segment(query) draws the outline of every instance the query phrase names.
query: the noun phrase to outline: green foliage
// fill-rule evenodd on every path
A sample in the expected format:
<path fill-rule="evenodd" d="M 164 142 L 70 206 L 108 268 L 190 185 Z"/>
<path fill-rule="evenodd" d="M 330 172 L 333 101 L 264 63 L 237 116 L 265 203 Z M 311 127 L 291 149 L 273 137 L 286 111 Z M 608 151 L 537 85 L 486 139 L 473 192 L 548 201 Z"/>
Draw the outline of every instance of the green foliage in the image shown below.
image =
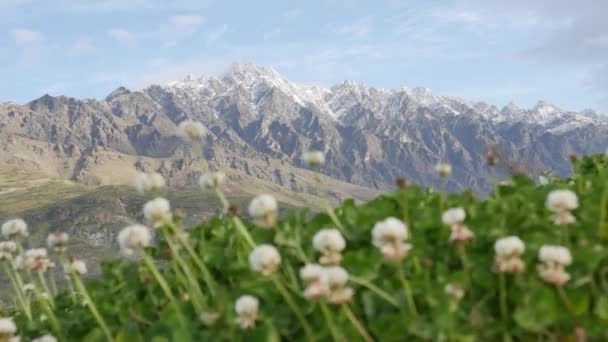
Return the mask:
<path fill-rule="evenodd" d="M 355 293 L 349 306 L 375 340 L 388 341 L 420 340 L 485 341 L 501 338 L 522 341 L 573 339 L 576 331 L 584 331 L 590 341 L 608 340 L 608 263 L 607 226 L 608 160 L 603 156 L 583 157 L 574 164 L 575 174 L 568 179 L 553 179 L 548 185 L 538 186 L 528 178 L 517 176 L 497 187 L 497 192 L 482 199 L 469 192 L 445 195 L 412 185 L 359 205 L 350 199 L 345 201 L 334 211 L 349 236 L 341 266 L 348 270 Z M 103 275 L 86 283 L 88 290 L 117 341 L 258 341 L 303 340 L 305 335 L 302 326 L 271 280 L 249 269 L 248 258 L 250 248 L 238 234 L 232 216 L 214 218 L 188 230 L 191 242 L 197 254 L 209 269 L 218 287 L 216 296 L 210 296 L 202 273 L 196 272 L 196 280 L 203 291 L 205 311 L 219 314 L 218 320 L 209 326 L 202 323 L 173 256 L 163 239 L 148 249 L 179 301 L 179 312 L 171 304 L 143 262 L 119 258 L 103 261 Z M 245 223 L 256 244 L 274 244 L 283 257 L 278 276 L 312 327 L 317 340 L 331 340 L 332 336 L 320 304 L 306 300 L 302 294 L 304 286 L 298 276 L 299 269 L 308 262 L 314 262 L 318 256 L 311 243 L 313 235 L 322 228 L 335 226 L 330 215 L 323 213 L 312 215 L 305 209 L 295 209 L 286 213 L 274 229 L 267 230 Z M 60 293 L 55 300 L 55 311 L 66 339 L 76 341 L 102 341 L 105 337 L 88 308 L 68 293 Z M 386 262 L 377 248 L 370 243 L 373 225 L 391 215 L 407 223 L 412 250 L 406 259 L 398 264 Z M 506 276 L 506 318 L 500 312 L 499 275 L 492 270 L 495 259 L 494 242 L 500 237 L 517 235 L 527 244 L 523 258 L 527 267 L 525 273 Z M 572 277 L 561 290 L 543 282 L 536 270 L 538 250 L 546 243 L 570 247 L 574 261 L 566 270 Z M 471 269 L 465 269 L 457 248 L 449 241 L 450 229 L 441 222 L 442 209 L 462 206 L 467 212 L 466 225 L 476 234 L 465 250 Z M 555 226 L 545 205 L 547 194 L 554 189 L 571 189 L 577 193 L 581 205 L 574 212 L 577 222 L 567 226 Z M 235 301 L 241 294 L 251 294 L 260 299 L 260 317 L 255 328 L 243 331 L 236 323 Z M 29 323 L 23 313 L 14 310 L 7 314 L 14 315 L 22 338 L 32 338 L 52 331 L 48 320 L 39 320 L 41 312 L 34 302 L 34 309 L 38 318 Z M 361 340 L 361 336 L 340 306 L 329 305 L 330 314 L 343 339 L 351 341 Z M 419 316 L 414 316 L 407 308 L 407 296 L 397 274 L 400 266 L 405 272 Z M 449 298 L 444 289 L 447 283 L 462 284 L 466 295 L 459 301 Z M 196 269 L 194 261 L 184 252 L 183 257 L 192 269 Z M 186 329 L 180 328 L 179 313 L 186 316 Z"/>

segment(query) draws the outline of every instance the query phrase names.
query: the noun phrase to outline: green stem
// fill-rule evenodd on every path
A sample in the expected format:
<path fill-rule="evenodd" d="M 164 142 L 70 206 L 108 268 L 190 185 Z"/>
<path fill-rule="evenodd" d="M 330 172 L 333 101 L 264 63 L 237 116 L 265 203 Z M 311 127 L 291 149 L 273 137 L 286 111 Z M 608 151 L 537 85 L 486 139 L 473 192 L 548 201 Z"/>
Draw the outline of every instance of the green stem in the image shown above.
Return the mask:
<path fill-rule="evenodd" d="M 501 272 L 499 276 L 500 305 L 501 317 L 503 321 L 503 342 L 510 342 L 511 340 L 509 333 L 509 329 L 508 326 L 509 320 L 507 302 L 507 293 L 506 278 L 505 274 Z"/>
<path fill-rule="evenodd" d="M 334 324 L 334 319 L 333 321 L 332 313 L 324 302 L 320 302 L 319 304 L 320 306 L 326 321 L 328 327 L 334 341 L 343 341 L 343 339 L 341 338 L 339 333 Z"/>
<path fill-rule="evenodd" d="M 398 273 L 399 278 L 403 287 L 406 297 L 407 303 L 409 308 L 410 314 L 414 316 L 414 317 L 418 317 L 419 315 L 418 311 L 415 304 L 412 294 L 411 288 L 407 279 L 406 278 L 402 268 L 400 264 L 397 264 L 396 266 Z"/>
<path fill-rule="evenodd" d="M 173 294 L 167 282 L 158 269 L 149 255 L 143 250 L 141 250 L 140 253 L 143 257 L 144 262 L 150 271 L 171 303 L 174 308 L 176 312 L 177 317 L 185 332 L 187 328 L 186 322 L 182 314 L 179 306 L 176 299 Z"/>
<path fill-rule="evenodd" d="M 294 313 L 297 317 L 305 332 L 309 341 L 315 341 L 314 333 L 302 312 L 289 293 L 282 284 L 276 275 L 271 277 L 272 280 L 275 286 L 289 306 Z"/>
<path fill-rule="evenodd" d="M 471 298 L 472 300 L 473 296 L 473 288 L 472 281 L 471 277 L 470 264 L 467 257 L 466 248 L 464 244 L 459 244 L 457 247 L 460 260 L 466 277 L 467 285 Z"/>
<path fill-rule="evenodd" d="M 356 317 L 350 308 L 347 304 L 343 304 L 342 307 L 347 317 L 351 323 L 355 328 L 364 341 L 368 342 L 372 342 L 374 341 L 363 325 Z"/>
<path fill-rule="evenodd" d="M 235 216 L 232 220 L 237 230 L 237 231 L 246 242 L 251 249 L 255 248 L 256 244 L 251 236 L 248 231 L 243 222 L 239 218 Z"/>
<path fill-rule="evenodd" d="M 51 285 L 51 290 L 52 290 L 54 295 L 57 295 L 58 293 L 57 285 L 56 282 L 54 274 L 55 273 L 49 272 L 49 277 Z"/>
<path fill-rule="evenodd" d="M 222 205 L 225 213 L 226 212 L 227 212 L 230 206 L 230 204 L 223 192 L 218 188 L 215 189 L 215 194 L 218 199 Z"/>
<path fill-rule="evenodd" d="M 36 297 L 47 317 L 51 324 L 52 328 L 56 334 L 60 337 L 60 340 L 65 340 L 61 337 L 63 337 L 61 327 L 52 308 L 51 307 L 48 299 L 43 297 L 41 293 L 39 288 L 34 283 L 34 292 Z"/>
<path fill-rule="evenodd" d="M 362 278 L 357 277 L 351 275 L 349 278 L 352 282 L 368 289 L 377 295 L 382 298 L 395 307 L 399 307 L 398 302 L 390 295 L 380 288 L 374 284 Z"/>
<path fill-rule="evenodd" d="M 211 296 L 216 296 L 216 285 L 214 279 L 209 270 L 204 263 L 197 254 L 187 238 L 178 232 L 176 232 L 177 238 L 184 247 L 194 261 L 194 262 L 201 272 L 209 290 Z"/>
<path fill-rule="evenodd" d="M 315 170 L 315 179 L 317 187 L 317 190 L 321 198 L 326 211 L 329 216 L 334 224 L 347 240 L 349 237 L 349 235 L 339 219 L 336 215 L 334 209 L 331 204 L 327 195 L 327 193 L 323 187 L 319 172 Z"/>
<path fill-rule="evenodd" d="M 114 340 L 112 335 L 105 321 L 99 312 L 95 304 L 90 296 L 79 275 L 78 275 L 73 271 L 71 271 L 71 275 L 76 286 L 82 296 L 84 297 L 88 307 L 106 337 L 106 339 L 110 342 Z"/>
<path fill-rule="evenodd" d="M 170 236 L 165 236 L 167 242 L 169 246 L 173 256 L 177 262 L 178 266 L 180 267 L 184 274 L 186 278 L 185 284 L 183 284 L 193 295 L 193 305 L 194 305 L 198 315 L 202 314 L 204 309 L 203 305 L 204 301 L 204 296 L 200 287 L 189 266 L 182 257 Z"/>
<path fill-rule="evenodd" d="M 38 278 L 45 292 L 48 296 L 49 299 L 48 300 L 52 307 L 54 308 L 55 306 L 53 295 L 51 291 L 50 291 L 43 273 L 41 272 L 36 272 L 38 276 Z"/>
<path fill-rule="evenodd" d="M 573 317 L 575 316 L 573 307 L 567 295 L 567 294 L 561 286 L 556 286 L 556 289 L 559 295 L 561 300 L 562 300 L 568 311 Z"/>
<path fill-rule="evenodd" d="M 600 203 L 600 215 L 598 223 L 598 238 L 608 240 L 608 226 L 606 225 L 607 217 L 608 195 L 608 181 L 604 186 L 604 187 Z"/>
<path fill-rule="evenodd" d="M 5 268 L 5 272 L 8 276 L 10 280 L 12 285 L 18 301 L 29 322 L 33 321 L 32 320 L 32 315 L 31 310 L 25 299 L 24 291 L 22 286 L 19 286 L 12 269 L 7 262 L 3 262 L 4 268 Z"/>

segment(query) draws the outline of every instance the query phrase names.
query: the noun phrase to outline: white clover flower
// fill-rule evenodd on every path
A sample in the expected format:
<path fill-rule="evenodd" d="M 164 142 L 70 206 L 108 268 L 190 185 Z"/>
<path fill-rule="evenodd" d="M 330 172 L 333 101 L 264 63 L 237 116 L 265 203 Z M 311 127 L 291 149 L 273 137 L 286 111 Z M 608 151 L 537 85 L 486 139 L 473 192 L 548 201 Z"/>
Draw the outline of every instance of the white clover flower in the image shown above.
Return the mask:
<path fill-rule="evenodd" d="M 159 197 L 147 202 L 144 206 L 143 210 L 145 219 L 151 224 L 153 228 L 159 227 L 172 221 L 172 216 L 170 204 L 168 200 L 164 198 Z"/>
<path fill-rule="evenodd" d="M 81 260 L 73 260 L 68 264 L 64 265 L 64 271 L 67 273 L 75 272 L 77 274 L 82 275 L 86 275 L 87 273 L 87 267 L 85 262 Z"/>
<path fill-rule="evenodd" d="M 67 233 L 63 232 L 58 232 L 60 233 L 52 233 L 48 235 L 47 240 L 47 246 L 51 249 L 57 252 L 64 252 L 66 249 L 67 244 L 69 240 L 69 236 Z"/>
<path fill-rule="evenodd" d="M 515 236 L 511 236 L 496 240 L 494 247 L 496 254 L 494 270 L 501 273 L 521 273 L 525 271 L 525 264 L 520 257 L 525 252 L 525 244 L 519 237 Z"/>
<path fill-rule="evenodd" d="M 180 123 L 177 128 L 177 135 L 181 138 L 187 141 L 196 142 L 200 140 L 207 133 L 207 129 L 205 127 L 202 123 L 190 120 L 187 120 Z"/>
<path fill-rule="evenodd" d="M 17 255 L 13 260 L 12 265 L 14 270 L 19 271 L 23 269 L 24 267 L 24 259 L 22 255 Z"/>
<path fill-rule="evenodd" d="M 540 248 L 539 253 L 539 258 L 542 262 L 547 263 L 555 263 L 564 266 L 569 266 L 572 262 L 572 257 L 569 249 L 565 247 L 561 246 L 545 245 Z"/>
<path fill-rule="evenodd" d="M 259 301 L 256 297 L 249 295 L 244 295 L 239 297 L 235 303 L 235 310 L 237 314 L 237 321 L 241 329 L 246 329 L 254 327 L 255 323 L 258 318 L 259 306 Z"/>
<path fill-rule="evenodd" d="M 441 177 L 446 177 L 450 175 L 452 171 L 451 165 L 446 163 L 440 163 L 435 166 L 435 172 Z"/>
<path fill-rule="evenodd" d="M 324 267 L 320 265 L 316 264 L 306 264 L 305 266 L 300 269 L 300 276 L 303 281 L 307 283 L 313 282 L 317 281 L 323 277 L 324 273 Z"/>
<path fill-rule="evenodd" d="M 51 262 L 48 256 L 47 250 L 44 248 L 36 248 L 27 250 L 24 254 L 23 265 L 25 269 L 31 272 L 46 272 L 49 267 L 51 267 Z"/>
<path fill-rule="evenodd" d="M 250 203 L 248 210 L 250 216 L 253 217 L 255 223 L 259 226 L 263 228 L 272 228 L 276 224 L 278 212 L 278 205 L 276 199 L 271 195 L 266 194 L 262 194 L 255 197 Z"/>
<path fill-rule="evenodd" d="M 542 263 L 537 266 L 540 277 L 547 283 L 557 286 L 562 286 L 570 280 L 570 275 L 565 270 L 565 266 L 572 264 L 572 257 L 569 249 L 561 246 L 543 245 L 539 251 L 539 259 Z"/>
<path fill-rule="evenodd" d="M 22 290 L 23 288 L 24 293 L 33 292 L 35 289 L 35 285 L 32 283 L 26 283 L 25 285 L 24 283 Z"/>
<path fill-rule="evenodd" d="M 17 218 L 7 221 L 2 225 L 1 230 L 2 235 L 7 238 L 11 239 L 17 237 L 27 237 L 28 235 L 27 223 L 22 219 Z"/>
<path fill-rule="evenodd" d="M 454 283 L 449 283 L 445 285 L 444 289 L 445 293 L 453 299 L 455 300 L 459 300 L 463 298 L 465 293 L 464 288 L 458 284 Z"/>
<path fill-rule="evenodd" d="M 314 300 L 325 297 L 329 294 L 329 288 L 328 279 L 326 275 L 325 268 L 317 264 L 308 264 L 300 269 L 300 275 L 301 279 L 305 282 L 307 286 L 304 292 L 304 297 L 310 300 Z"/>
<path fill-rule="evenodd" d="M 495 241 L 494 248 L 497 256 L 505 257 L 518 256 L 522 255 L 525 250 L 525 245 L 523 241 L 519 237 L 515 236 L 508 236 L 510 237 L 501 238 Z"/>
<path fill-rule="evenodd" d="M 46 334 L 48 335 L 41 336 L 31 341 L 34 342 L 57 342 L 57 340 L 54 336 L 50 335 Z"/>
<path fill-rule="evenodd" d="M 16 251 L 17 247 L 16 243 L 13 241 L 2 241 L 4 242 L 0 242 L 0 261 L 12 259 L 13 253 Z"/>
<path fill-rule="evenodd" d="M 302 160 L 307 164 L 311 166 L 317 166 L 321 165 L 325 163 L 325 154 L 321 151 L 308 151 L 310 152 L 305 152 L 302 156 Z"/>
<path fill-rule="evenodd" d="M 576 209 L 579 205 L 578 198 L 574 192 L 570 190 L 554 190 L 548 194 L 545 205 L 550 210 L 554 212 L 569 211 Z"/>
<path fill-rule="evenodd" d="M 408 237 L 408 232 L 407 225 L 401 221 L 393 217 L 390 217 L 375 224 L 372 230 L 372 242 L 383 254 L 387 261 L 398 261 L 406 257 L 412 245 L 405 243 Z"/>
<path fill-rule="evenodd" d="M 354 294 L 354 289 L 347 287 L 347 283 L 349 278 L 348 272 L 344 268 L 337 266 L 332 266 L 324 268 L 324 274 L 329 290 L 327 297 L 328 302 L 334 304 L 341 304 L 349 302 Z"/>
<path fill-rule="evenodd" d="M 132 225 L 127 227 L 120 231 L 117 238 L 121 251 L 126 255 L 132 255 L 138 251 L 139 249 L 144 248 L 150 245 L 152 238 L 152 234 L 149 228 L 145 226 L 141 225 Z"/>
<path fill-rule="evenodd" d="M 313 246 L 315 249 L 323 254 L 320 260 L 321 264 L 328 265 L 334 265 L 339 263 L 342 259 L 341 252 L 346 248 L 346 242 L 339 230 L 335 229 L 322 229 L 315 234 L 313 238 Z"/>
<path fill-rule="evenodd" d="M 456 224 L 451 226 L 451 232 L 449 240 L 455 244 L 465 244 L 474 238 L 474 234 L 466 225 L 462 224 Z"/>
<path fill-rule="evenodd" d="M 199 317 L 201 321 L 204 325 L 208 327 L 213 325 L 221 316 L 220 313 L 216 312 L 202 312 Z"/>
<path fill-rule="evenodd" d="M 199 179 L 199 186 L 204 190 L 214 190 L 221 186 L 224 182 L 226 178 L 225 174 L 221 172 L 210 172 L 202 175 Z"/>
<path fill-rule="evenodd" d="M 253 271 L 262 273 L 264 275 L 268 276 L 275 272 L 278 268 L 281 263 L 281 257 L 278 251 L 274 246 L 265 244 L 257 246 L 250 254 L 249 257 L 249 261 L 250 267 Z"/>
<path fill-rule="evenodd" d="M 460 207 L 456 208 L 453 208 L 449 209 L 442 214 L 442 220 L 445 225 L 454 225 L 463 223 L 466 217 L 466 214 L 464 209 Z"/>
<path fill-rule="evenodd" d="M 14 322 L 11 318 L 0 318 L 0 337 L 11 337 L 17 332 L 17 328 Z"/>
<path fill-rule="evenodd" d="M 142 194 L 142 195 L 148 192 L 153 192 L 162 190 L 166 186 L 166 182 L 164 178 L 161 174 L 155 172 L 150 174 L 142 173 L 138 173 L 135 178 L 135 187 L 138 193 Z"/>

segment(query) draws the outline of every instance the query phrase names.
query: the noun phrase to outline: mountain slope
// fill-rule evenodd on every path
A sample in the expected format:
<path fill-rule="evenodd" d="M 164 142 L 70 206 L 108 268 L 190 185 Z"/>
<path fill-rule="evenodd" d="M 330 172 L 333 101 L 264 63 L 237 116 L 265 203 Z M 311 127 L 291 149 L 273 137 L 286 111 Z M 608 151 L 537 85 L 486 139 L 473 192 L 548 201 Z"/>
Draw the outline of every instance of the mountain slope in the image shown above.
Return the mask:
<path fill-rule="evenodd" d="M 295 192 L 310 192 L 314 187 L 313 174 L 304 168 L 300 157 L 303 151 L 319 148 L 327 153 L 327 162 L 322 172 L 343 182 L 332 188 L 336 196 L 355 196 L 359 193 L 389 187 L 397 176 L 404 175 L 414 182 L 427 185 L 437 185 L 432 169 L 437 162 L 446 161 L 455 167 L 447 187 L 453 190 L 470 187 L 482 192 L 489 189 L 490 172 L 484 164 L 487 148 L 499 149 L 504 168 L 536 173 L 546 168 L 562 174 L 569 172 L 568 155 L 572 153 L 593 153 L 602 151 L 608 144 L 608 119 L 592 111 L 575 112 L 565 111 L 543 101 L 529 111 L 511 104 L 500 110 L 490 105 L 447 96 L 439 96 L 424 88 L 376 89 L 348 80 L 329 88 L 294 84 L 271 69 L 252 64 L 235 64 L 219 77 L 190 77 L 165 85 L 154 85 L 137 92 L 119 88 L 102 100 L 78 100 L 73 98 L 44 96 L 25 105 L 0 104 L 0 161 L 86 184 L 128 184 L 136 171 L 160 170 L 176 186 L 194 184 L 201 169 L 200 147 L 184 145 L 175 135 L 175 126 L 185 118 L 203 122 L 212 132 L 204 141 L 202 152 L 212 168 L 228 171 L 236 182 L 243 176 L 274 183 Z"/>

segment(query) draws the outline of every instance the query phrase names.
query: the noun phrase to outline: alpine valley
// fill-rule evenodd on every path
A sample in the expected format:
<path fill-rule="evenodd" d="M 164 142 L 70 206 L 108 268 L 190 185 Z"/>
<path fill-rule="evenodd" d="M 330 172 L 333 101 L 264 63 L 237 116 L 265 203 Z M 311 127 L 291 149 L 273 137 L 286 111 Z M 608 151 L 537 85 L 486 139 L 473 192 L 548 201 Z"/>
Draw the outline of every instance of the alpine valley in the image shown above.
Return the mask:
<path fill-rule="evenodd" d="M 438 95 L 425 88 L 378 89 L 348 80 L 329 88 L 292 83 L 270 68 L 248 63 L 233 64 L 222 76 L 188 77 L 165 85 L 153 85 L 136 92 L 120 87 L 102 100 L 83 100 L 62 96 L 43 96 L 24 105 L 9 103 L 0 104 L 0 220 L 20 216 L 29 221 L 40 241 L 50 229 L 66 231 L 83 240 L 83 246 L 106 248 L 113 243 L 115 231 L 124 225 L 141 219 L 141 205 L 145 199 L 135 193 L 131 185 L 136 172 L 158 171 L 168 179 L 173 190 L 167 194 L 175 209 L 183 209 L 188 220 L 193 222 L 213 214 L 218 206 L 212 198 L 195 187 L 204 164 L 201 153 L 211 169 L 226 172 L 229 180 L 228 193 L 243 204 L 253 194 L 265 191 L 275 193 L 288 207 L 317 202 L 314 173 L 306 168 L 301 160 L 302 152 L 321 149 L 326 152 L 322 181 L 333 199 L 367 199 L 392 186 L 397 177 L 405 176 L 409 182 L 436 187 L 439 181 L 433 167 L 440 162 L 451 163 L 453 171 L 447 183 L 448 190 L 471 188 L 481 194 L 491 189 L 492 171 L 485 163 L 488 150 L 498 156 L 498 177 L 513 172 L 522 172 L 536 176 L 547 170 L 563 175 L 570 172 L 569 154 L 599 153 L 608 145 L 608 118 L 591 110 L 571 112 L 541 101 L 533 109 L 523 109 L 511 104 L 501 109 L 485 103 Z M 176 135 L 176 125 L 187 118 L 201 122 L 210 130 L 201 147 L 185 144 Z"/>

